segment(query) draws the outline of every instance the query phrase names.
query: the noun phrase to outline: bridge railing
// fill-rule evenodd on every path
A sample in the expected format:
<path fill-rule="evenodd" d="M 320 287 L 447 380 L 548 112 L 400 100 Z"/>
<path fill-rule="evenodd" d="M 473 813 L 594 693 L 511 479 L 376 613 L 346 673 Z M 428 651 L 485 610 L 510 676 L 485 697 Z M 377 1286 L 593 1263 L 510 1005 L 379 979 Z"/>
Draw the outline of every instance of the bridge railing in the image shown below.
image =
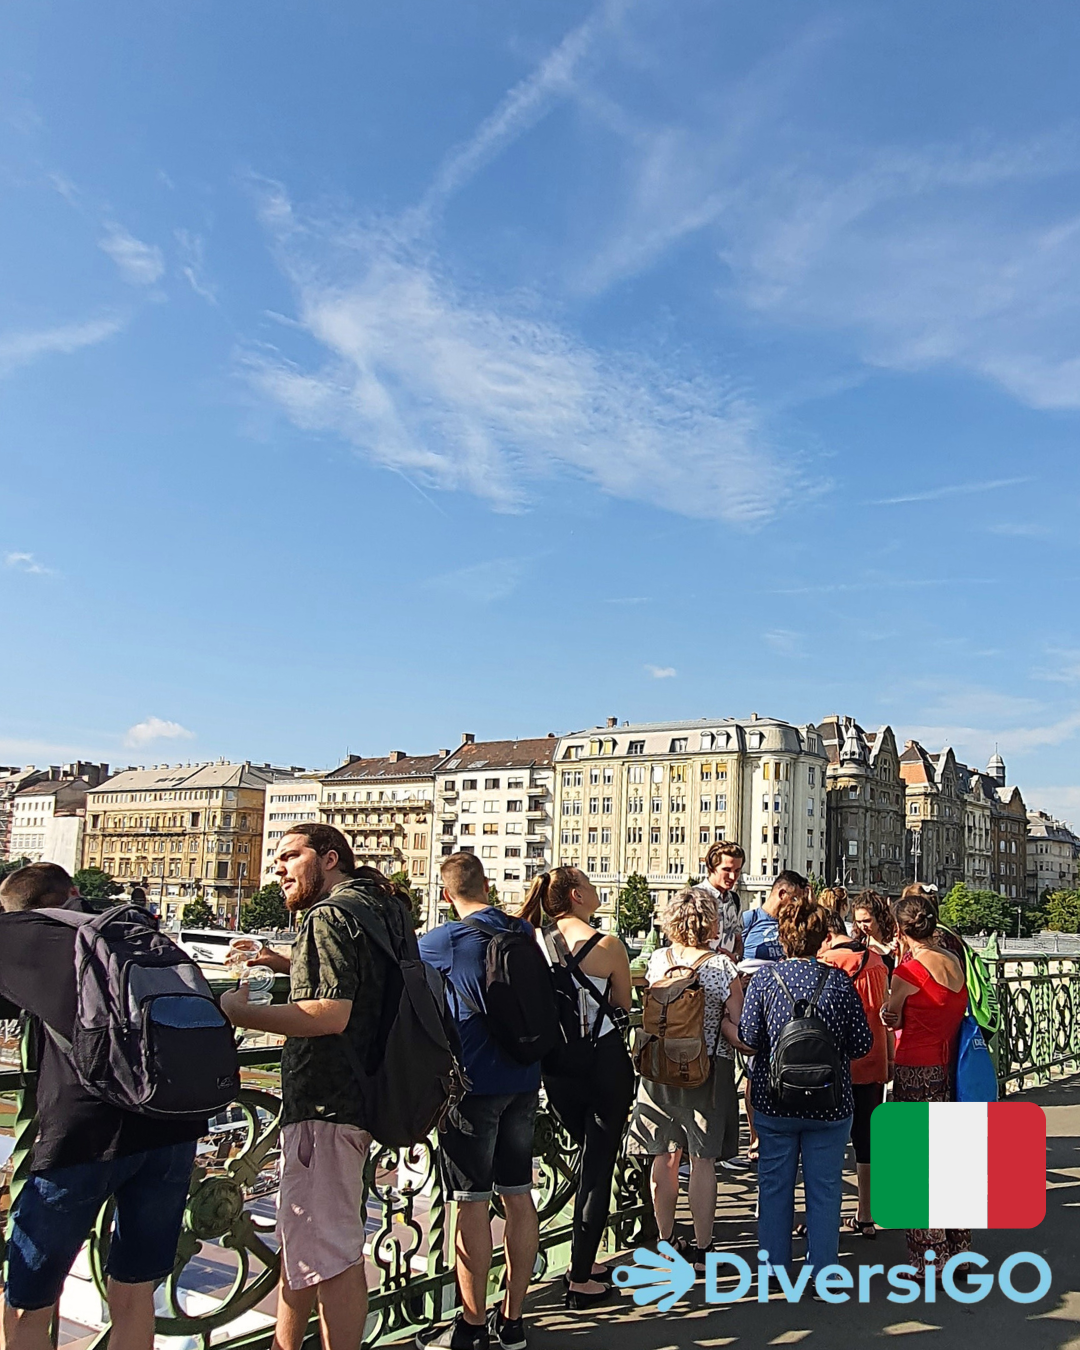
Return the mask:
<path fill-rule="evenodd" d="M 249 1316 L 274 1290 L 279 1271 L 271 1200 L 279 1157 L 279 1048 L 262 1046 L 240 1050 L 245 1083 L 227 1119 L 219 1119 L 200 1149 L 174 1269 L 159 1291 L 158 1334 L 185 1338 L 186 1349 L 267 1350 L 273 1337 L 266 1319 Z M 366 1169 L 367 1262 L 371 1312 L 364 1343 L 374 1346 L 447 1314 L 456 1301 L 452 1246 L 454 1207 L 441 1189 L 434 1138 L 405 1151 L 374 1145 Z M 991 1044 L 1002 1094 L 1023 1090 L 1080 1066 L 1080 957 L 1028 955 L 990 961 L 1003 1013 L 1003 1028 Z M 534 1144 L 536 1190 L 541 1228 L 537 1278 L 557 1274 L 568 1266 L 577 1153 L 551 1113 L 540 1110 Z M 624 1153 L 618 1163 L 607 1243 L 615 1251 L 653 1234 L 646 1161 Z M 6 1210 L 28 1172 L 34 1128 L 34 1075 L 31 1066 L 0 1073 L 0 1090 L 14 1107 L 14 1153 L 0 1181 L 0 1209 Z M 90 1279 L 102 1299 L 110 1212 L 100 1215 L 87 1249 Z M 225 1276 L 209 1296 L 205 1291 L 208 1253 Z M 500 1282 L 505 1257 L 497 1246 L 492 1264 L 491 1291 Z M 195 1297 L 193 1273 L 202 1267 L 204 1292 Z"/>

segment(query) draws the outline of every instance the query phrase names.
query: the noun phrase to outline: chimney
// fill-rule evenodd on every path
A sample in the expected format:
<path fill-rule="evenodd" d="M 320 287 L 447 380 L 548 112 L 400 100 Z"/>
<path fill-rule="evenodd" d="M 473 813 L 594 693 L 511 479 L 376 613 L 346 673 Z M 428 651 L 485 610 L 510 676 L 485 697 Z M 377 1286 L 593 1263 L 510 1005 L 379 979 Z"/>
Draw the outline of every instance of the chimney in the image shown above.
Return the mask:
<path fill-rule="evenodd" d="M 758 716 L 757 712 L 751 712 L 750 719 L 752 722 L 756 722 L 758 720 Z"/>
<path fill-rule="evenodd" d="M 475 743 L 475 734 L 466 732 L 462 734 L 462 739 L 461 743 L 462 745 Z"/>
<path fill-rule="evenodd" d="M 436 753 L 439 760 L 445 759 L 449 756 L 450 752 L 448 749 L 439 748 Z"/>
<path fill-rule="evenodd" d="M 606 723 L 606 728 L 614 728 L 618 726 L 618 718 L 614 716 L 608 716 Z"/>
<path fill-rule="evenodd" d="M 406 752 L 402 750 L 395 750 L 390 752 L 388 758 L 391 763 L 398 763 L 406 757 Z"/>

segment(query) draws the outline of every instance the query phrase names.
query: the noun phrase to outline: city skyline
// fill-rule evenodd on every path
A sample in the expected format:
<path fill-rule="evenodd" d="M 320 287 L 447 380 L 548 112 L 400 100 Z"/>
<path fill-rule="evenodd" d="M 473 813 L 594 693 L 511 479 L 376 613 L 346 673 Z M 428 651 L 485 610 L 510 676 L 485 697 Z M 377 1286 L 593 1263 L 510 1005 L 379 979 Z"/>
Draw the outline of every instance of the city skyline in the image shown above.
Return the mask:
<path fill-rule="evenodd" d="M 1069 55 L 1080 17 L 1061 5 L 1023 16 L 1008 6 L 776 4 L 755 14 L 690 2 L 676 21 L 656 2 L 558 3 L 527 13 L 481 1 L 451 14 L 424 0 L 377 15 L 334 4 L 261 9 L 245 0 L 225 14 L 199 3 L 180 14 L 11 5 L 0 18 L 0 170 L 6 189 L 0 253 L 0 621 L 7 636 L 0 762 L 264 760 L 329 768 L 352 753 L 430 752 L 467 728 L 483 739 L 536 737 L 603 722 L 769 714 L 800 724 L 848 714 L 981 768 L 999 747 L 1029 806 L 1080 821 L 1080 631 L 1066 597 L 1076 578 L 1080 157 Z"/>

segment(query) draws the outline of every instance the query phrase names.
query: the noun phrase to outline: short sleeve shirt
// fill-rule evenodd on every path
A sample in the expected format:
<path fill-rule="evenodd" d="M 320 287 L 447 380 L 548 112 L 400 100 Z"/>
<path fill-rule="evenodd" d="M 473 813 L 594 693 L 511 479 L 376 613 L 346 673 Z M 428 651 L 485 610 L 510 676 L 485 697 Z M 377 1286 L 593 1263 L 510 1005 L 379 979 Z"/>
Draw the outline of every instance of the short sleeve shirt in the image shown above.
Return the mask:
<path fill-rule="evenodd" d="M 753 977 L 747 990 L 739 1030 L 740 1038 L 756 1051 L 751 1080 L 751 1101 L 754 1109 L 768 1115 L 820 1120 L 839 1120 L 854 1113 L 849 1062 L 867 1055 L 873 1046 L 873 1038 L 862 1004 L 850 978 L 843 971 L 812 960 L 786 960 L 758 971 Z M 843 1063 L 840 1106 L 832 1110 L 804 1110 L 797 1113 L 780 1107 L 772 1098 L 769 1088 L 769 1068 L 772 1048 L 792 1013 L 792 1001 L 778 983 L 776 972 L 780 972 L 793 997 L 810 999 L 822 969 L 830 971 L 818 999 L 817 1011 L 832 1033 Z"/>
<path fill-rule="evenodd" d="M 741 917 L 742 921 L 744 948 L 743 955 L 749 959 L 776 959 L 777 954 L 776 949 L 779 943 L 778 924 L 777 918 L 766 911 L 763 907 L 747 910 Z M 759 947 L 769 947 L 767 951 L 759 953 Z"/>
<path fill-rule="evenodd" d="M 705 1042 L 716 1058 L 734 1059 L 734 1048 L 722 1035 L 720 1030 L 724 1009 L 732 984 L 737 977 L 735 966 L 726 955 L 718 953 L 698 967 L 698 982 L 705 995 L 704 1034 Z M 672 948 L 666 947 L 652 953 L 645 977 L 649 983 L 661 978 L 675 961 Z"/>
<path fill-rule="evenodd" d="M 375 947 L 354 915 L 333 903 L 336 896 L 368 906 L 395 939 L 403 937 L 408 919 L 403 903 L 351 880 L 335 887 L 325 902 L 310 910 L 303 921 L 292 950 L 290 977 L 291 1000 L 352 1000 L 350 1019 L 342 1036 L 287 1037 L 282 1050 L 283 1124 L 312 1119 L 359 1126 L 365 1125 L 363 1097 L 353 1069 L 354 1056 L 373 1067 L 378 1062 L 380 1026 L 391 967 L 389 959 Z M 344 1043 L 347 1038 L 353 1051 L 351 1056 Z"/>
<path fill-rule="evenodd" d="M 736 940 L 741 936 L 742 930 L 741 902 L 737 890 L 720 890 L 707 881 L 694 888 L 709 896 L 717 905 L 719 925 L 718 938 L 719 946 L 725 950 L 734 952 L 736 948 Z"/>
<path fill-rule="evenodd" d="M 421 958 L 441 973 L 448 980 L 450 1009 L 459 1028 L 463 1065 L 474 1095 L 512 1095 L 537 1090 L 540 1082 L 541 1064 L 522 1065 L 511 1059 L 490 1036 L 485 1021 L 485 966 L 488 940 L 476 926 L 453 920 L 432 930 L 419 940 Z M 520 921 L 489 905 L 470 916 L 491 928 L 507 929 Z"/>

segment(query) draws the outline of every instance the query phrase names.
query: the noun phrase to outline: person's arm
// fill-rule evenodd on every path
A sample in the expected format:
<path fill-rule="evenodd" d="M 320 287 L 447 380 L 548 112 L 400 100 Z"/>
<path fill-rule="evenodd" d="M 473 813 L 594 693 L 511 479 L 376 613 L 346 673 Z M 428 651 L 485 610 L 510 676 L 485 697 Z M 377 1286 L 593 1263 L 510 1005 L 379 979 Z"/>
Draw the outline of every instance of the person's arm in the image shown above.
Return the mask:
<path fill-rule="evenodd" d="M 738 1034 L 741 1041 L 752 1053 L 757 1053 L 765 1047 L 767 1042 L 763 1003 L 761 995 L 762 987 L 761 977 L 763 973 L 757 972 L 751 980 L 747 990 L 738 1026 Z"/>
<path fill-rule="evenodd" d="M 727 997 L 723 1006 L 721 1016 L 721 1033 L 726 1041 L 741 1052 L 750 1054 L 754 1053 L 753 1047 L 746 1044 L 740 1039 L 739 1030 L 744 1004 L 744 995 L 741 981 L 736 974 L 731 981 Z"/>
<path fill-rule="evenodd" d="M 248 1000 L 248 986 L 243 983 L 238 988 L 222 994 L 219 1001 L 222 1011 L 235 1027 L 292 1037 L 306 1038 L 340 1034 L 347 1027 L 353 1005 L 352 1000 L 338 999 L 301 1000 L 277 1005 L 250 1004 Z"/>
<path fill-rule="evenodd" d="M 918 987 L 909 983 L 894 973 L 890 986 L 889 995 L 881 1013 L 881 1020 L 886 1027 L 894 1029 L 902 1026 L 904 1004 L 910 995 L 916 993 Z"/>
<path fill-rule="evenodd" d="M 608 972 L 611 982 L 609 993 L 609 1000 L 613 1005 L 626 1011 L 630 1010 L 632 993 L 629 959 L 625 946 L 615 934 L 604 935 L 598 945 L 606 954 L 610 963 Z"/>
<path fill-rule="evenodd" d="M 844 990 L 844 998 L 848 1003 L 850 1011 L 848 1023 L 849 1042 L 848 1049 L 848 1057 L 852 1060 L 859 1059 L 870 1053 L 873 1047 L 873 1036 L 863 1004 L 851 981 L 847 978 Z"/>

